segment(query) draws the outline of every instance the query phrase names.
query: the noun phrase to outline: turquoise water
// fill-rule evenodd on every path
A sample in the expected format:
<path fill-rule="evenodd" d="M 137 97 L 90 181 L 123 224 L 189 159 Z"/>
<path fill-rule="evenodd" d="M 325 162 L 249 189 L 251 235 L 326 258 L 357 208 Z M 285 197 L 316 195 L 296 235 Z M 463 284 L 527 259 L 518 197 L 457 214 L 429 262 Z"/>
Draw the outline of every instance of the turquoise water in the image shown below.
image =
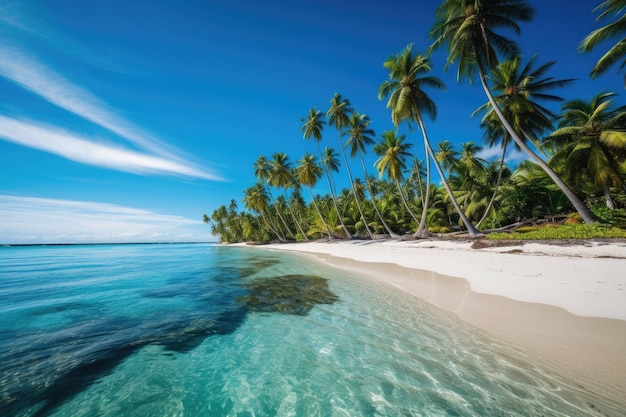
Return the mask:
<path fill-rule="evenodd" d="M 366 281 L 355 275 L 314 262 L 302 256 L 254 248 L 201 245 L 104 245 L 88 246 L 2 247 L 0 253 L 0 416 L 438 416 L 585 416 L 624 415 L 618 406 L 519 359 L 520 355 L 459 321 L 455 317 L 395 289 Z M 313 275 L 328 279 L 328 288 L 339 298 L 333 303 L 316 305 L 306 314 L 285 314 L 277 312 L 251 312 L 241 301 L 250 291 L 244 284 L 278 276 Z"/>

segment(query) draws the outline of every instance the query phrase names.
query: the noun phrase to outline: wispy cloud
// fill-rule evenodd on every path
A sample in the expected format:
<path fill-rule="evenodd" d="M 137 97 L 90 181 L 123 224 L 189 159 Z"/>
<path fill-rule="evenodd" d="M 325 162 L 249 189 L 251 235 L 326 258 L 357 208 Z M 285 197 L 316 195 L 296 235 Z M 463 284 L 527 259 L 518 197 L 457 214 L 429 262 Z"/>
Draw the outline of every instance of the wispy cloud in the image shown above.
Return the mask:
<path fill-rule="evenodd" d="M 221 180 L 219 176 L 198 169 L 193 166 L 184 164 L 177 161 L 154 156 L 123 148 L 96 142 L 59 128 L 28 121 L 21 121 L 0 115 L 0 137 L 19 144 L 58 155 L 71 160 L 78 162 L 131 173 L 147 174 L 175 175 L 216 180 Z"/>
<path fill-rule="evenodd" d="M 6 244 L 27 243 L 73 243 L 144 242 L 205 241 L 214 240 L 207 228 L 201 221 L 183 217 L 156 213 L 146 210 L 105 203 L 0 195 L 0 243 Z"/>
<path fill-rule="evenodd" d="M 72 83 L 64 77 L 48 68 L 22 50 L 0 43 L 0 75 L 62 108 L 109 130 L 142 148 L 163 156 L 174 157 L 175 155 L 167 145 L 148 133 L 143 131 L 117 115 L 114 110 L 90 92 Z"/>
<path fill-rule="evenodd" d="M 127 172 L 146 173 L 175 174 L 213 180 L 223 180 L 218 175 L 199 168 L 195 164 L 183 157 L 172 147 L 120 117 L 105 103 L 88 91 L 76 85 L 36 60 L 20 49 L 0 43 L 0 75 L 58 106 L 106 129 L 133 144 L 135 148 L 144 151 L 145 153 L 99 143 L 95 138 L 75 136 L 55 127 L 39 125 L 33 122 L 21 122 L 4 117 L 0 126 L 0 136 L 18 143 L 56 154 L 78 162 L 96 165 Z M 52 143 L 48 143 L 42 138 L 53 139 Z"/>

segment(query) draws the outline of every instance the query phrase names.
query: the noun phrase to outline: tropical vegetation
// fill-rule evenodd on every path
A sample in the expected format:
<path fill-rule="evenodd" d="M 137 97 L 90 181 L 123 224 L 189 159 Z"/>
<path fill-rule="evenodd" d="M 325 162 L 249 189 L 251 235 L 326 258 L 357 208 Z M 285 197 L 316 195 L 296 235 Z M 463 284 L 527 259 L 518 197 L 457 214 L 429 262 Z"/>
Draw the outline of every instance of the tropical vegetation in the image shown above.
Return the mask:
<path fill-rule="evenodd" d="M 276 149 L 270 158 L 260 154 L 249 172 L 257 181 L 243 191 L 242 210 L 234 199 L 203 218 L 222 242 L 329 239 L 421 238 L 444 233 L 486 234 L 491 238 L 623 237 L 626 224 L 626 107 L 617 103 L 617 93 L 603 90 L 593 97 L 565 100 L 561 95 L 575 80 L 554 78 L 549 74 L 556 62 L 539 63 L 537 53 L 524 63 L 518 44 L 501 31 L 521 35 L 520 23 L 530 21 L 536 12 L 527 2 L 518 0 L 442 0 L 429 32 L 433 45 L 423 53 L 414 52 L 412 44 L 381 62 L 388 74 L 376 94 L 385 102 L 395 129 L 377 133 L 369 116 L 353 108 L 349 99 L 336 92 L 330 99 L 326 113 L 313 106 L 301 120 L 302 139 L 315 143 L 304 155 L 289 155 Z M 476 109 L 486 148 L 501 147 L 499 160 L 489 161 L 480 157 L 485 148 L 474 139 L 455 146 L 449 139 L 433 144 L 428 134 L 428 122 L 437 116 L 438 108 L 430 93 L 447 88 L 433 71 L 430 53 L 440 48 L 446 51 L 444 70 L 456 66 L 457 79 L 479 80 L 487 101 Z M 581 42 L 580 52 L 591 50 L 601 42 L 623 34 L 626 0 L 607 0 L 598 5 L 599 20 L 615 17 L 616 21 L 594 31 Z M 590 72 L 594 78 L 618 61 L 626 66 L 626 39 L 620 39 Z M 524 152 L 529 158 L 515 166 L 507 166 L 505 156 L 511 148 Z M 366 164 L 365 156 L 369 153 L 379 157 L 371 167 Z M 336 177 L 345 171 L 346 180 Z M 335 134 L 325 131 L 330 126 Z"/>

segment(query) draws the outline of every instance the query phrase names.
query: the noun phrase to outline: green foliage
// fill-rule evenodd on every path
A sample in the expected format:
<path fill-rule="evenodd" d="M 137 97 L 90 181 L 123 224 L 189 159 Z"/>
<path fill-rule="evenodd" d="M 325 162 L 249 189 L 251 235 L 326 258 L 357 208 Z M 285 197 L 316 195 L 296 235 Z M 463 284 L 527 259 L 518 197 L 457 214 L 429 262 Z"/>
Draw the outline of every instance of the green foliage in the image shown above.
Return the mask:
<path fill-rule="evenodd" d="M 581 224 L 574 224 L 556 225 L 551 224 L 539 227 L 521 228 L 513 232 L 505 232 L 488 234 L 487 239 L 496 240 L 538 240 L 561 239 L 581 239 L 604 238 L 626 238 L 626 230 L 621 229 L 607 224 L 595 224 L 591 225 Z"/>
<path fill-rule="evenodd" d="M 611 225 L 611 226 L 623 229 L 626 229 L 626 209 L 610 209 L 604 206 L 600 206 L 593 209 L 592 211 L 604 222 Z"/>

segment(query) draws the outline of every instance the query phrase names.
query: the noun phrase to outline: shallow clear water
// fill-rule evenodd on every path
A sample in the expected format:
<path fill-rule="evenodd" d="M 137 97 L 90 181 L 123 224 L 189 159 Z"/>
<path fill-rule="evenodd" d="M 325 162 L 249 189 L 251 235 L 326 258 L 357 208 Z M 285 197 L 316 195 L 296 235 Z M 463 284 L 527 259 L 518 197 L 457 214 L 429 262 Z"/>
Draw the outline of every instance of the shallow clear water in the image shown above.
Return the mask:
<path fill-rule="evenodd" d="M 399 291 L 295 255 L 251 248 L 204 245 L 108 245 L 92 246 L 2 247 L 0 253 L 0 416 L 468 416 L 563 416 L 624 415 L 618 406 L 532 365 L 520 353 L 505 347 L 448 314 Z M 248 292 L 244 284 L 271 277 L 296 274 L 322 276 L 339 299 L 331 304 L 317 304 L 305 315 L 248 312 L 241 300 Z"/>

